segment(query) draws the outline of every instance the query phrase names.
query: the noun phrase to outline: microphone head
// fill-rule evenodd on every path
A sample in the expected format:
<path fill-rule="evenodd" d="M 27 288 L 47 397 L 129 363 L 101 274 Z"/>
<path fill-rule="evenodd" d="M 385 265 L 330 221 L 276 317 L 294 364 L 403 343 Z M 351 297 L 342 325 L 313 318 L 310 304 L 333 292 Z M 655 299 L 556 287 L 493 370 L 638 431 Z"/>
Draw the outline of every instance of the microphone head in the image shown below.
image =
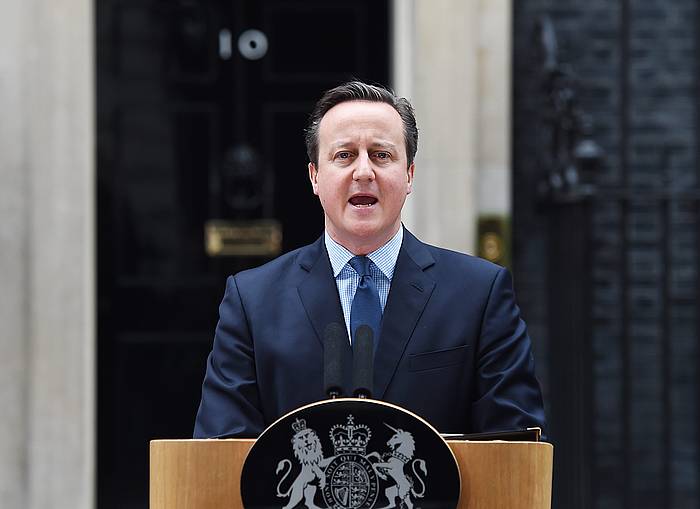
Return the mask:
<path fill-rule="evenodd" d="M 373 382 L 374 347 L 373 330 L 368 325 L 360 325 L 356 331 L 353 345 L 353 394 L 357 397 L 371 397 L 372 394 Z"/>
<path fill-rule="evenodd" d="M 343 366 L 346 361 L 346 354 L 348 347 L 348 342 L 346 329 L 338 323 L 329 323 L 325 330 L 323 343 L 324 347 L 324 393 L 329 396 L 336 397 L 342 393 L 343 377 Z"/>

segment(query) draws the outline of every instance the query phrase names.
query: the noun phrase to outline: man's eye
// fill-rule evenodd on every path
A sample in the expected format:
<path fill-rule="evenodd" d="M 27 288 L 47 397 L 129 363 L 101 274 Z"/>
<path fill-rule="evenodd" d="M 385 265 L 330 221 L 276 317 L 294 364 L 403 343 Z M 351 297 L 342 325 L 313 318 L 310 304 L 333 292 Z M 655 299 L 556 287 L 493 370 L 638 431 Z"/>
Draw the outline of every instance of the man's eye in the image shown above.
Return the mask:
<path fill-rule="evenodd" d="M 336 153 L 336 158 L 339 159 L 343 160 L 348 159 L 352 156 L 351 155 L 349 152 L 341 152 L 337 154 Z"/>
<path fill-rule="evenodd" d="M 387 152 L 377 152 L 376 154 L 375 152 L 375 157 L 381 160 L 385 160 L 390 158 L 390 154 Z"/>

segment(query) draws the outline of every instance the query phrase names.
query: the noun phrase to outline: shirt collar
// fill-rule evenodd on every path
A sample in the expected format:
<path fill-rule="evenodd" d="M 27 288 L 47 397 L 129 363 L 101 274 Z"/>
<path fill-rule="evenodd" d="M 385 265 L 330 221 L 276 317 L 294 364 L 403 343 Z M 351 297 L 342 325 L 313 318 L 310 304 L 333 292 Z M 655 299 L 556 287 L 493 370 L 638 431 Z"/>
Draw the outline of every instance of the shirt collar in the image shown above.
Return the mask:
<path fill-rule="evenodd" d="M 370 259 L 391 282 L 396 264 L 402 243 L 403 237 L 403 226 L 401 226 L 393 237 L 381 247 L 367 255 Z M 334 277 L 337 277 L 349 261 L 355 255 L 343 246 L 333 240 L 326 230 L 324 236 L 325 244 L 333 271 Z"/>

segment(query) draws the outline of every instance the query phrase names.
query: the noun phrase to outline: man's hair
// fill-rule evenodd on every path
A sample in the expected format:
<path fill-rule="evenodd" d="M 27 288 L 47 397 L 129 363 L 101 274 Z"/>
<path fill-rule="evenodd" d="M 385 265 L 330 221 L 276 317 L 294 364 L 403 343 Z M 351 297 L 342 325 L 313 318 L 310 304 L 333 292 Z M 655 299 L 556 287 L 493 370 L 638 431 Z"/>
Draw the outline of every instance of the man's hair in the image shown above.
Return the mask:
<path fill-rule="evenodd" d="M 317 166 L 319 155 L 319 127 L 322 118 L 330 109 L 341 103 L 351 101 L 366 101 L 386 103 L 393 107 L 399 115 L 403 123 L 404 139 L 409 167 L 412 163 L 417 152 L 418 140 L 418 130 L 413 108 L 407 99 L 396 96 L 392 90 L 380 85 L 372 85 L 359 81 L 350 81 L 325 92 L 315 106 L 310 116 L 309 122 L 305 132 L 305 140 L 309 160 Z"/>

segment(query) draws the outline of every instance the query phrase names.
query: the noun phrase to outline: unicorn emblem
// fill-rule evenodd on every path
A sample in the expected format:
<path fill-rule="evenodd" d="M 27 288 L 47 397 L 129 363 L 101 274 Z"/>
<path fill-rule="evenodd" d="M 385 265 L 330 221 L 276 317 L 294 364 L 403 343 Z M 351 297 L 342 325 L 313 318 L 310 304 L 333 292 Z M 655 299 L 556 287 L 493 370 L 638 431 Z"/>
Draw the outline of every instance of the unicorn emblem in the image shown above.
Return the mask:
<path fill-rule="evenodd" d="M 388 505 L 380 509 L 400 508 L 413 509 L 414 505 L 411 497 L 422 498 L 425 493 L 425 483 L 416 469 L 420 470 L 424 478 L 427 477 L 427 471 L 426 462 L 422 459 L 413 459 L 415 448 L 415 441 L 410 432 L 394 428 L 385 423 L 384 424 L 395 433 L 387 442 L 390 450 L 381 456 L 376 451 L 366 455 L 367 459 L 374 458 L 378 461 L 372 464 L 379 477 L 384 480 L 390 478 L 393 483 L 384 491 L 388 501 Z M 413 478 L 404 472 L 404 467 L 410 463 L 415 477 L 421 485 L 421 491 L 415 491 Z"/>

